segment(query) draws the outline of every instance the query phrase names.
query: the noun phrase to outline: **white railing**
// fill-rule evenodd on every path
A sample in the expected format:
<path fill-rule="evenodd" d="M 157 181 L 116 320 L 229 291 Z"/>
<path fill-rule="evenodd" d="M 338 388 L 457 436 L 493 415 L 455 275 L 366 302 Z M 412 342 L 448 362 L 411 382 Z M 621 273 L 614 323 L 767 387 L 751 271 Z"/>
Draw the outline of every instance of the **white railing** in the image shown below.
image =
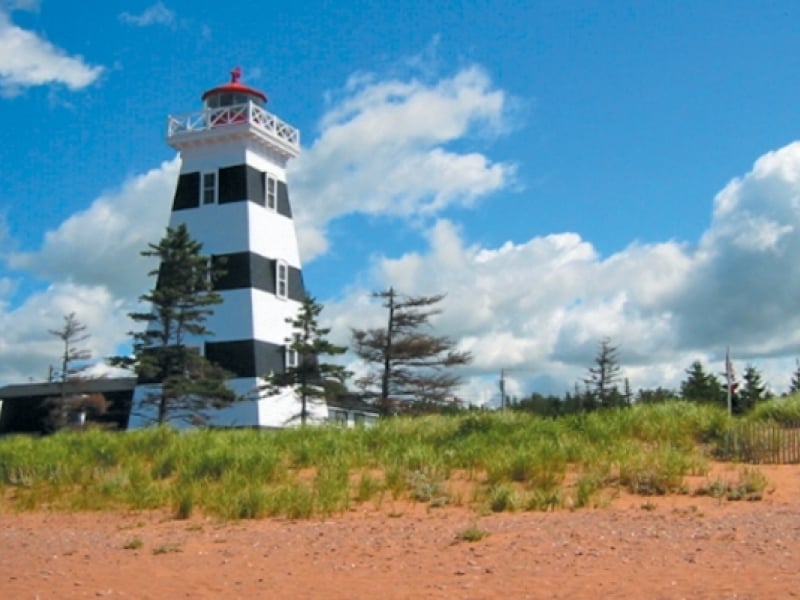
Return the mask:
<path fill-rule="evenodd" d="M 258 127 L 264 131 L 277 137 L 297 149 L 300 148 L 299 131 L 252 102 L 248 103 L 199 111 L 183 115 L 168 117 L 167 139 L 183 134 L 208 130 L 219 127 L 249 123 Z"/>

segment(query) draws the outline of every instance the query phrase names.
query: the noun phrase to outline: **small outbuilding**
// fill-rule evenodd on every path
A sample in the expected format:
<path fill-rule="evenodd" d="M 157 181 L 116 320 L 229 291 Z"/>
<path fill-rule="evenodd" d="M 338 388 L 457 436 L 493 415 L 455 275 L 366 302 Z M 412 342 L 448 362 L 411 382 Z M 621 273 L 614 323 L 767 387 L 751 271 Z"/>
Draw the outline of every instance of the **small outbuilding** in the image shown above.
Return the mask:
<path fill-rule="evenodd" d="M 0 411 L 0 434 L 11 433 L 43 433 L 48 431 L 48 420 L 51 409 L 49 405 L 53 400 L 65 397 L 75 400 L 85 399 L 88 408 L 67 416 L 68 420 L 77 424 L 94 423 L 100 426 L 116 429 L 123 429 L 127 428 L 131 407 L 132 394 L 136 384 L 136 377 L 128 378 L 106 378 L 56 382 L 33 383 L 8 385 L 0 389 L 0 400 L 2 404 Z M 96 400 L 101 400 L 102 410 L 98 409 Z"/>

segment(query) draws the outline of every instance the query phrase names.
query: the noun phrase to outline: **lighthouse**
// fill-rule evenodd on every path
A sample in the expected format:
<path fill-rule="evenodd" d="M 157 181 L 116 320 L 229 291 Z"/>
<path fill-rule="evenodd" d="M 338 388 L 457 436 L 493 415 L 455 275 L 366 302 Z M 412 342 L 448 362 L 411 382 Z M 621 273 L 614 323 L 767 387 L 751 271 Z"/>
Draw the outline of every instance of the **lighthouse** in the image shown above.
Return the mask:
<path fill-rule="evenodd" d="M 209 359 L 234 374 L 228 385 L 243 399 L 224 409 L 208 411 L 212 426 L 284 427 L 293 423 L 300 410 L 299 399 L 290 387 L 277 394 L 266 392 L 263 377 L 295 365 L 298 358 L 287 345 L 293 331 L 288 321 L 296 316 L 305 294 L 301 266 L 286 177 L 286 163 L 300 153 L 299 131 L 266 110 L 267 95 L 241 82 L 241 69 L 232 70 L 230 81 L 202 93 L 200 110 L 168 118 L 166 142 L 180 153 L 181 165 L 168 226 L 175 228 L 184 223 L 193 239 L 202 244 L 202 252 L 224 271 L 213 285 L 223 298 L 206 324 L 214 336 L 190 342 Z M 137 400 L 149 391 L 145 384 L 136 387 L 133 400 L 132 428 L 151 421 L 147 415 L 137 414 Z M 324 403 L 309 406 L 310 418 L 326 418 L 327 411 Z"/>

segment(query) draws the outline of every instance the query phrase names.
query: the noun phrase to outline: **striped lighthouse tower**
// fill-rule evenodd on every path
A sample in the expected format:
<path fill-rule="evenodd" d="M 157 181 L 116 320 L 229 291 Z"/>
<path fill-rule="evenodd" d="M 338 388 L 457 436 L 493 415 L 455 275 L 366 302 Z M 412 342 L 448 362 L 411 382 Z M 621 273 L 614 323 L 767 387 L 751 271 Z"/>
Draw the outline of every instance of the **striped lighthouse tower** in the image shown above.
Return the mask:
<path fill-rule="evenodd" d="M 192 237 L 202 244 L 202 252 L 222 267 L 224 274 L 214 285 L 223 298 L 206 324 L 215 335 L 206 339 L 193 341 L 209 360 L 236 374 L 228 384 L 245 399 L 225 409 L 211 411 L 211 425 L 281 427 L 291 424 L 300 411 L 299 400 L 291 388 L 269 396 L 264 390 L 264 376 L 295 365 L 298 358 L 286 345 L 293 330 L 287 320 L 296 316 L 305 293 L 297 242 L 286 180 L 286 163 L 300 153 L 299 131 L 265 110 L 266 94 L 241 83 L 241 69 L 235 68 L 229 82 L 205 91 L 202 110 L 168 118 L 167 143 L 178 151 L 182 160 L 169 225 L 173 228 L 185 223 Z M 309 407 L 311 418 L 325 418 L 327 413 L 324 403 Z M 134 393 L 134 414 L 138 398 L 147 391 L 140 385 Z M 141 422 L 133 413 L 130 425 Z"/>

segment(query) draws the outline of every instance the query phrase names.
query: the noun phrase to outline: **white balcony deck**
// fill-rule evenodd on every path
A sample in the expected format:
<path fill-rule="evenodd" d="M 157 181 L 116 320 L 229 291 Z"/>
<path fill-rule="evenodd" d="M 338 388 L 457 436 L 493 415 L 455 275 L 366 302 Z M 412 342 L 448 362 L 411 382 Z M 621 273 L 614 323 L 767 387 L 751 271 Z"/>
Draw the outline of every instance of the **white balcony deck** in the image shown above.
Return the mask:
<path fill-rule="evenodd" d="M 300 152 L 300 139 L 299 130 L 282 121 L 256 104 L 249 102 L 245 104 L 202 110 L 187 114 L 168 117 L 167 139 L 173 146 L 178 145 L 188 137 L 192 137 L 197 133 L 216 131 L 225 127 L 249 124 L 259 133 L 295 155 Z"/>

